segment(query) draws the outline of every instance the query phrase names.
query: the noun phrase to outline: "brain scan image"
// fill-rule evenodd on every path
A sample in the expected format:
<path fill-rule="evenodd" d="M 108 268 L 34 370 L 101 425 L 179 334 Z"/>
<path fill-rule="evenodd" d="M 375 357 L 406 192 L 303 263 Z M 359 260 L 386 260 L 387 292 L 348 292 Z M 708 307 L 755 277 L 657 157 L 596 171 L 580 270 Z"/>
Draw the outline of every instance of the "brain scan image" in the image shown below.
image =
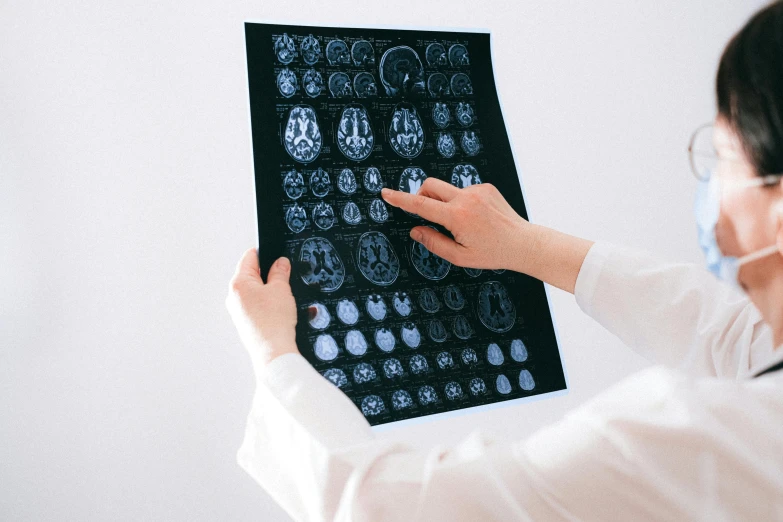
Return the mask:
<path fill-rule="evenodd" d="M 455 44 L 450 46 L 448 53 L 448 57 L 449 61 L 452 66 L 456 66 L 469 65 L 469 59 L 467 50 L 465 46 L 461 44 Z"/>
<path fill-rule="evenodd" d="M 413 406 L 413 402 L 412 398 L 408 392 L 404 390 L 400 389 L 393 392 L 391 397 L 392 405 L 393 409 L 398 410 L 409 408 Z"/>
<path fill-rule="evenodd" d="M 523 362 L 527 360 L 528 356 L 527 348 L 521 339 L 515 339 L 511 341 L 510 353 L 511 357 L 514 361 L 519 362 Z"/>
<path fill-rule="evenodd" d="M 435 319 L 430 322 L 428 328 L 428 334 L 430 338 L 434 341 L 439 343 L 444 342 L 447 338 L 447 332 L 443 324 L 440 320 Z"/>
<path fill-rule="evenodd" d="M 444 103 L 436 102 L 433 107 L 432 112 L 432 116 L 433 122 L 437 127 L 442 129 L 447 127 L 450 121 L 451 115 L 449 107 Z"/>
<path fill-rule="evenodd" d="M 347 195 L 351 195 L 355 193 L 357 189 L 357 182 L 355 176 L 353 172 L 350 168 L 343 168 L 338 176 L 337 183 L 338 190 L 342 193 Z"/>
<path fill-rule="evenodd" d="M 459 188 L 465 188 L 469 186 L 482 183 L 477 169 L 472 164 L 458 164 L 452 169 L 451 184 Z"/>
<path fill-rule="evenodd" d="M 402 376 L 404 372 L 403 367 L 399 360 L 392 358 L 384 361 L 383 364 L 383 368 L 386 378 L 390 379 Z"/>
<path fill-rule="evenodd" d="M 412 311 L 412 304 L 410 298 L 406 292 L 399 291 L 394 294 L 392 302 L 395 312 L 402 317 L 406 317 L 410 315 Z"/>
<path fill-rule="evenodd" d="M 310 97 L 314 98 L 320 95 L 323 90 L 323 79 L 320 73 L 313 69 L 310 69 L 304 73 L 302 80 L 305 93 Z"/>
<path fill-rule="evenodd" d="M 322 138 L 315 111 L 312 107 L 305 105 L 296 105 L 291 109 L 285 126 L 284 139 L 285 149 L 294 160 L 303 163 L 308 163 L 314 160 L 320 152 L 322 145 Z"/>
<path fill-rule="evenodd" d="M 497 366 L 502 365 L 504 361 L 504 356 L 498 344 L 493 342 L 488 345 L 487 350 L 487 361 L 491 364 Z"/>
<path fill-rule="evenodd" d="M 445 395 L 448 400 L 457 400 L 463 397 L 463 392 L 461 386 L 456 382 L 452 381 L 452 382 L 447 383 L 444 389 Z"/>
<path fill-rule="evenodd" d="M 395 338 L 391 330 L 387 328 L 380 328 L 375 331 L 374 337 L 375 343 L 378 347 L 380 349 L 385 352 L 390 352 L 394 349 L 396 342 Z"/>
<path fill-rule="evenodd" d="M 421 168 L 414 166 L 404 168 L 400 176 L 398 184 L 398 190 L 412 194 L 417 194 L 420 188 L 427 176 Z M 413 216 L 418 216 L 415 214 L 405 210 L 406 213 Z"/>
<path fill-rule="evenodd" d="M 467 267 L 463 267 L 463 269 L 468 276 L 474 278 L 480 276 L 483 271 L 482 269 L 471 268 Z"/>
<path fill-rule="evenodd" d="M 440 369 L 446 369 L 453 368 L 454 364 L 453 359 L 450 353 L 446 351 L 442 351 L 444 352 L 439 352 L 436 356 L 436 361 Z"/>
<path fill-rule="evenodd" d="M 480 149 L 479 139 L 475 132 L 471 130 L 466 130 L 462 134 L 460 142 L 463 152 L 468 156 L 474 156 L 478 154 Z"/>
<path fill-rule="evenodd" d="M 372 294 L 367 297 L 366 302 L 366 309 L 371 318 L 377 321 L 381 321 L 386 317 L 387 309 L 386 304 L 382 297 L 378 294 Z"/>
<path fill-rule="evenodd" d="M 359 318 L 359 311 L 356 305 L 351 299 L 343 298 L 338 302 L 336 307 L 338 320 L 347 325 L 355 325 Z"/>
<path fill-rule="evenodd" d="M 336 217 L 333 209 L 331 205 L 322 201 L 317 203 L 313 210 L 313 220 L 316 226 L 322 230 L 326 230 L 332 227 L 336 222 Z"/>
<path fill-rule="evenodd" d="M 387 237 L 382 232 L 373 231 L 364 233 L 359 239 L 357 250 L 357 264 L 362 275 L 372 283 L 381 286 L 388 286 L 396 280 L 400 270 L 400 263 L 397 255 Z"/>
<path fill-rule="evenodd" d="M 526 391 L 530 391 L 534 389 L 535 383 L 533 377 L 529 371 L 525 369 L 520 371 L 518 380 L 520 388 Z"/>
<path fill-rule="evenodd" d="M 380 73 L 380 78 L 388 96 L 395 96 L 409 94 L 419 94 L 424 92 L 424 69 L 417 53 L 409 46 L 397 46 L 389 49 L 382 56 L 379 67 Z"/>
<path fill-rule="evenodd" d="M 511 384 L 508 378 L 505 375 L 501 374 L 496 377 L 496 388 L 499 393 L 504 394 L 508 394 L 512 391 Z"/>
<path fill-rule="evenodd" d="M 324 197 L 330 192 L 331 186 L 331 180 L 329 174 L 323 169 L 319 167 L 311 173 L 309 182 L 312 193 L 317 197 Z"/>
<path fill-rule="evenodd" d="M 430 96 L 437 98 L 442 96 L 446 96 L 450 94 L 449 87 L 449 81 L 443 73 L 437 72 L 429 75 L 427 82 L 427 88 Z"/>
<path fill-rule="evenodd" d="M 469 387 L 470 393 L 475 396 L 477 396 L 485 394 L 487 390 L 484 381 L 480 378 L 477 377 L 470 380 Z"/>
<path fill-rule="evenodd" d="M 293 169 L 286 173 L 283 183 L 283 187 L 286 194 L 289 198 L 295 200 L 302 196 L 302 195 L 306 190 L 303 176 L 298 172 Z"/>
<path fill-rule="evenodd" d="M 354 381 L 358 384 L 363 384 L 371 381 L 376 379 L 377 375 L 372 365 L 368 363 L 359 363 L 354 367 L 353 374 Z"/>
<path fill-rule="evenodd" d="M 355 356 L 361 356 L 365 354 L 368 347 L 367 342 L 363 334 L 358 330 L 351 330 L 345 334 L 345 343 L 346 351 Z"/>
<path fill-rule="evenodd" d="M 358 206 L 353 202 L 348 202 L 343 209 L 342 215 L 343 219 L 347 224 L 352 225 L 358 225 L 361 221 L 361 214 Z"/>
<path fill-rule="evenodd" d="M 503 269 L 491 269 L 492 272 L 496 274 L 501 274 L 505 272 L 507 270 Z"/>
<path fill-rule="evenodd" d="M 471 126 L 474 122 L 475 116 L 472 104 L 465 102 L 459 102 L 457 106 L 455 111 L 456 119 L 461 126 L 466 127 Z"/>
<path fill-rule="evenodd" d="M 482 284 L 479 290 L 476 307 L 479 318 L 486 328 L 497 333 L 502 333 L 508 331 L 514 325 L 516 318 L 516 311 L 514 306 L 505 287 L 500 283 L 496 281 L 491 281 Z"/>
<path fill-rule="evenodd" d="M 377 395 L 369 395 L 362 400 L 361 405 L 361 410 L 364 415 L 368 417 L 377 415 L 382 414 L 385 410 L 385 406 L 382 399 Z"/>
<path fill-rule="evenodd" d="M 415 355 L 409 359 L 409 367 L 412 373 L 416 375 L 420 375 L 426 373 L 429 368 L 427 361 L 425 357 L 421 355 Z"/>
<path fill-rule="evenodd" d="M 381 174 L 378 168 L 374 167 L 368 167 L 363 176 L 363 184 L 366 191 L 372 194 L 380 193 L 384 185 Z"/>
<path fill-rule="evenodd" d="M 330 74 L 328 84 L 331 95 L 336 98 L 347 97 L 351 97 L 353 94 L 353 90 L 349 76 L 343 72 L 338 72 Z"/>
<path fill-rule="evenodd" d="M 454 156 L 456 152 L 456 144 L 454 139 L 451 133 L 447 132 L 437 133 L 436 144 L 436 149 L 440 155 L 446 158 L 450 158 Z"/>
<path fill-rule="evenodd" d="M 347 377 L 341 369 L 333 368 L 325 371 L 322 375 L 340 389 L 348 384 Z"/>
<path fill-rule="evenodd" d="M 431 280 L 438 280 L 442 279 L 449 273 L 451 266 L 450 262 L 432 253 L 421 243 L 411 239 L 410 259 L 416 271 L 424 277 Z"/>
<path fill-rule="evenodd" d="M 362 72 L 355 75 L 353 83 L 355 93 L 358 98 L 368 98 L 377 96 L 378 90 L 374 76 L 370 73 L 366 72 Z"/>
<path fill-rule="evenodd" d="M 339 350 L 336 342 L 332 336 L 328 334 L 320 334 L 317 338 L 314 344 L 314 352 L 315 356 L 324 361 L 329 361 L 333 360 L 337 357 Z"/>
<path fill-rule="evenodd" d="M 435 292 L 432 289 L 426 288 L 420 292 L 419 297 L 419 305 L 425 312 L 430 313 L 435 313 L 440 310 L 441 306 L 440 302 Z"/>
<path fill-rule="evenodd" d="M 471 82 L 469 78 L 466 74 L 462 73 L 457 73 L 452 76 L 450 81 L 450 85 L 452 94 L 456 96 L 460 96 L 469 95 L 473 94 L 473 90 Z"/>
<path fill-rule="evenodd" d="M 274 50 L 278 60 L 283 64 L 289 64 L 294 58 L 296 50 L 294 41 L 286 32 L 284 34 L 276 39 L 274 46 Z"/>
<path fill-rule="evenodd" d="M 476 352 L 471 348 L 464 348 L 461 353 L 461 359 L 464 365 L 471 366 L 478 363 L 478 358 Z"/>
<path fill-rule="evenodd" d="M 461 310 L 464 306 L 465 302 L 464 296 L 460 288 L 453 284 L 446 287 L 443 293 L 444 301 L 447 307 L 452 310 L 457 311 Z"/>
<path fill-rule="evenodd" d="M 286 213 L 285 220 L 288 227 L 293 233 L 299 233 L 303 231 L 306 225 L 307 217 L 305 209 L 297 204 L 295 204 L 289 208 Z"/>
<path fill-rule="evenodd" d="M 382 223 L 388 220 L 389 214 L 385 203 L 381 200 L 376 198 L 377 199 L 373 199 L 369 207 L 369 212 L 370 218 L 374 221 L 378 223 Z"/>
<path fill-rule="evenodd" d="M 305 284 L 309 286 L 317 286 L 323 292 L 331 292 L 336 290 L 342 285 L 345 275 L 345 267 L 342 260 L 332 244 L 327 239 L 318 237 L 310 237 L 301 244 L 299 258 L 300 276 Z"/>
<path fill-rule="evenodd" d="M 287 98 L 294 95 L 298 86 L 298 82 L 295 73 L 288 68 L 284 68 L 278 73 L 277 80 L 277 85 L 281 95 Z"/>
<path fill-rule="evenodd" d="M 373 46 L 368 40 L 356 40 L 351 47 L 351 57 L 355 66 L 372 65 L 375 63 L 375 58 Z"/>
<path fill-rule="evenodd" d="M 328 42 L 326 48 L 326 57 L 329 65 L 346 65 L 350 64 L 350 53 L 347 45 L 342 39 L 335 39 Z"/>
<path fill-rule="evenodd" d="M 470 338 L 473 333 L 473 329 L 468 320 L 464 315 L 459 315 L 454 318 L 452 325 L 452 329 L 455 335 L 460 339 L 466 340 Z"/>
<path fill-rule="evenodd" d="M 434 388 L 430 385 L 426 385 L 419 388 L 417 393 L 419 402 L 422 405 L 429 405 L 434 403 L 438 401 L 438 397 L 436 392 Z"/>
<path fill-rule="evenodd" d="M 331 316 L 326 306 L 321 303 L 316 302 L 309 305 L 309 308 L 313 308 L 315 311 L 313 318 L 309 320 L 309 324 L 313 329 L 322 330 L 328 327 L 331 320 Z"/>
<path fill-rule="evenodd" d="M 420 345 L 421 339 L 421 335 L 416 325 L 412 322 L 405 322 L 402 326 L 400 331 L 401 337 L 403 341 L 408 347 L 416 349 Z"/>
<path fill-rule="evenodd" d="M 318 40 L 311 34 L 302 40 L 301 46 L 300 48 L 303 61 L 308 65 L 313 65 L 318 61 L 321 52 Z"/>
<path fill-rule="evenodd" d="M 364 107 L 358 104 L 350 104 L 345 107 L 341 114 L 336 135 L 336 141 L 339 149 L 346 158 L 355 161 L 361 161 L 367 158 L 372 151 L 374 143 L 374 137 L 370 122 L 369 117 Z"/>
<path fill-rule="evenodd" d="M 443 45 L 439 43 L 432 43 L 427 46 L 425 53 L 425 58 L 428 64 L 432 66 L 440 66 L 447 65 L 447 56 L 446 51 Z"/>
<path fill-rule="evenodd" d="M 391 120 L 388 131 L 388 136 L 391 147 L 397 154 L 404 158 L 410 159 L 414 158 L 420 154 L 424 145 L 424 132 L 420 118 L 414 106 L 408 103 L 401 103 L 395 106 L 391 116 Z"/>

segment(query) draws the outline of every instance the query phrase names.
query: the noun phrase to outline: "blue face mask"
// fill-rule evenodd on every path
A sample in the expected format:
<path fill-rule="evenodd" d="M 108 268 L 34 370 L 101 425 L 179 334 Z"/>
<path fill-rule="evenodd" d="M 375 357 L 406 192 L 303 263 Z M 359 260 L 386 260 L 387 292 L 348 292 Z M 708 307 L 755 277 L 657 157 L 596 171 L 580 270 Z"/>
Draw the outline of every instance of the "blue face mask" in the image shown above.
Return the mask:
<path fill-rule="evenodd" d="M 778 247 L 774 245 L 744 256 L 740 258 L 723 255 L 717 243 L 715 231 L 720 212 L 721 187 L 718 175 L 711 175 L 707 181 L 699 181 L 694 209 L 698 231 L 698 242 L 705 255 L 707 268 L 717 277 L 741 289 L 738 277 L 740 267 L 745 264 L 778 252 Z M 760 177 L 757 183 L 755 179 L 749 183 L 744 184 L 745 187 L 759 186 L 765 183 Z"/>

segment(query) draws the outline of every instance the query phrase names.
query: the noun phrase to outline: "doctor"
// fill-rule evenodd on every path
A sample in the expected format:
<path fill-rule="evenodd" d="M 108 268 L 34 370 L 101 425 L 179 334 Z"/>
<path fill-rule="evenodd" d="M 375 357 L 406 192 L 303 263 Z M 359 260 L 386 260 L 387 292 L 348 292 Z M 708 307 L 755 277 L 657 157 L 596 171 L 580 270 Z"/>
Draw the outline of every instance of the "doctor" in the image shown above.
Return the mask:
<path fill-rule="evenodd" d="M 783 148 L 783 1 L 775 2 L 757 14 L 726 46 L 717 75 L 718 114 L 713 124 L 698 129 L 689 148 L 693 172 L 701 181 L 696 208 L 701 242 L 710 269 L 726 280 L 722 283 L 707 271 L 691 265 L 658 261 L 644 253 L 582 239 L 530 223 L 516 214 L 490 183 L 460 189 L 429 177 L 416 195 L 384 189 L 385 201 L 447 227 L 453 239 L 425 227 L 413 227 L 410 235 L 436 254 L 460 266 L 517 270 L 574 294 L 579 307 L 630 346 L 659 365 L 629 377 L 555 423 L 522 440 L 498 440 L 477 429 L 455 446 L 420 448 L 375 438 L 363 415 L 345 395 L 307 363 L 295 346 L 296 305 L 289 286 L 290 262 L 280 257 L 262 282 L 255 248 L 245 252 L 231 281 L 227 304 L 253 365 L 258 382 L 237 462 L 296 520 L 385 521 L 592 520 L 783 520 Z"/>

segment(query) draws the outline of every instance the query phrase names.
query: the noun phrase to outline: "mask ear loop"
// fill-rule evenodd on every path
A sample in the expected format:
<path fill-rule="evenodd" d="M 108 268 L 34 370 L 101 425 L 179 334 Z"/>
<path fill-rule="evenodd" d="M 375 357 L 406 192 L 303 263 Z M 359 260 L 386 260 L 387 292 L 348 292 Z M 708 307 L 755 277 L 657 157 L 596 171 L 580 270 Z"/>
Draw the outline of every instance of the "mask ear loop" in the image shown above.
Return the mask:
<path fill-rule="evenodd" d="M 771 245 L 758 251 L 748 254 L 738 259 L 738 266 L 744 265 L 774 254 L 780 251 L 777 244 Z M 767 175 L 762 177 L 757 180 L 753 180 L 755 185 L 771 186 L 779 184 L 783 181 L 783 175 L 779 174 Z"/>

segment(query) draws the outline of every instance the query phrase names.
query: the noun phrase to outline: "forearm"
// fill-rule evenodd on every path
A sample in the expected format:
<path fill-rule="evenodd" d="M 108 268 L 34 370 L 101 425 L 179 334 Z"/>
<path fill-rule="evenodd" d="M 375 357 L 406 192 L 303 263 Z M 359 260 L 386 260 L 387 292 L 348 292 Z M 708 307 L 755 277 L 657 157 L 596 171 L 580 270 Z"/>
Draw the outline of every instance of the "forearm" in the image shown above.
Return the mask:
<path fill-rule="evenodd" d="M 515 250 L 524 252 L 524 254 L 509 260 L 509 269 L 527 274 L 540 280 L 570 293 L 574 293 L 575 284 L 582 264 L 589 250 L 594 242 L 564 233 L 551 228 L 524 222 L 515 240 L 523 243 L 523 247 Z"/>

